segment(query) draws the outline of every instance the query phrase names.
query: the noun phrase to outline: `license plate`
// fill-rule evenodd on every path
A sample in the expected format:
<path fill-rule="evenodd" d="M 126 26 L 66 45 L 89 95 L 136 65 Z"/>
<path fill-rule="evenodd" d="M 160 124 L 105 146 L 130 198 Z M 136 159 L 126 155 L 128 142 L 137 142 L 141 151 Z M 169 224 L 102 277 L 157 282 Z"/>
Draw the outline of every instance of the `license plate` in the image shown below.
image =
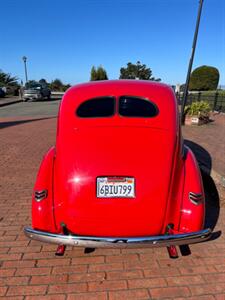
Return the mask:
<path fill-rule="evenodd" d="M 100 198 L 134 198 L 135 196 L 135 179 L 131 177 L 98 177 L 97 180 L 97 197 Z"/>

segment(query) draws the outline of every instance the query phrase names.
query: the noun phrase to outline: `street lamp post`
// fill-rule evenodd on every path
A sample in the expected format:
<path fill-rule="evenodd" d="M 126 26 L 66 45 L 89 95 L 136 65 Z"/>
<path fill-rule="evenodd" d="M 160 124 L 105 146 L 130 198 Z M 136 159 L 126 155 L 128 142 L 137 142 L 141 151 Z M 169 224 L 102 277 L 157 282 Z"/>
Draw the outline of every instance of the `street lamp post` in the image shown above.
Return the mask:
<path fill-rule="evenodd" d="M 24 56 L 22 58 L 24 62 L 25 73 L 25 77 L 26 83 L 28 81 L 27 70 L 27 65 L 26 64 L 27 58 L 28 57 Z"/>
<path fill-rule="evenodd" d="M 201 14 L 203 2 L 203 0 L 199 0 L 199 4 L 198 13 L 196 24 L 195 32 L 193 42 L 191 56 L 190 58 L 188 70 L 186 80 L 184 92 L 183 96 L 183 100 L 181 112 L 181 119 L 183 125 L 185 120 L 184 112 L 185 106 L 187 101 L 189 85 L 191 72 L 194 58 L 195 50 L 197 41 L 199 25 L 200 23 Z"/>

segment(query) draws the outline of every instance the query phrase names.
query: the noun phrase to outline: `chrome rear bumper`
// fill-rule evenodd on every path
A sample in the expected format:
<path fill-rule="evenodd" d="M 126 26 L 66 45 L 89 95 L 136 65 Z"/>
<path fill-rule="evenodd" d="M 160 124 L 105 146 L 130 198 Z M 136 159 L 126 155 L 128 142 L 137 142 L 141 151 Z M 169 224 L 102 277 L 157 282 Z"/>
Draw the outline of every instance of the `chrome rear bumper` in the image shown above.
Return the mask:
<path fill-rule="evenodd" d="M 200 231 L 189 233 L 170 235 L 153 236 L 139 237 L 103 237 L 83 236 L 69 235 L 57 234 L 36 230 L 29 227 L 25 227 L 24 230 L 25 235 L 29 238 L 43 242 L 66 245 L 81 247 L 92 248 L 134 248 L 157 247 L 166 247 L 172 245 L 178 245 L 191 244 L 201 242 L 206 240 L 210 238 L 211 234 L 211 229 L 205 229 Z"/>

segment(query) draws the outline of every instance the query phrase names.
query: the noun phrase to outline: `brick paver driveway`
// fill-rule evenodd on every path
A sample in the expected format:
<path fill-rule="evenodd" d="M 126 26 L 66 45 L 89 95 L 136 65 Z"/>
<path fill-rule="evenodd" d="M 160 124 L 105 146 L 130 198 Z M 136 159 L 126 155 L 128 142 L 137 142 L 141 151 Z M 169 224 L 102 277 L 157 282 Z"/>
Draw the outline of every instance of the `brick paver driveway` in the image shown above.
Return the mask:
<path fill-rule="evenodd" d="M 43 154 L 54 143 L 56 122 L 56 118 L 39 118 L 39 120 L 22 120 L 0 119 L 2 128 L 0 135 L 1 144 L 0 151 L 0 284 L 0 297 L 6 299 L 55 299 L 152 299 L 176 299 L 225 299 L 225 241 L 223 235 L 212 241 L 191 246 L 192 255 L 180 257 L 176 260 L 169 260 L 166 249 L 104 250 L 97 250 L 92 253 L 84 254 L 82 249 L 68 248 L 64 257 L 55 257 L 54 253 L 56 246 L 44 244 L 26 239 L 22 231 L 24 225 L 30 224 L 31 195 L 36 173 Z M 221 207 L 219 220 L 214 231 L 225 231 L 225 211 Z M 218 215 L 218 208 L 212 206 L 209 211 Z"/>

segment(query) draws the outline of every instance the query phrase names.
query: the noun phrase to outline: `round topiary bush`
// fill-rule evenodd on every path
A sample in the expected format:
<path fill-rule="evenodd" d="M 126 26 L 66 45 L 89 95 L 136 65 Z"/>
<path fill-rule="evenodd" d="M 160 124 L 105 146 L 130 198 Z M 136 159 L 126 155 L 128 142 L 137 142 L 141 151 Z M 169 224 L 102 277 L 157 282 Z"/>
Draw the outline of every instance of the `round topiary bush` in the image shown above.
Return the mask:
<path fill-rule="evenodd" d="M 190 83 L 189 90 L 203 91 L 212 90 L 216 90 L 218 85 L 219 79 L 219 72 L 217 68 L 209 66 L 204 66 L 206 65 L 196 68 L 192 73 L 190 79 Z"/>

